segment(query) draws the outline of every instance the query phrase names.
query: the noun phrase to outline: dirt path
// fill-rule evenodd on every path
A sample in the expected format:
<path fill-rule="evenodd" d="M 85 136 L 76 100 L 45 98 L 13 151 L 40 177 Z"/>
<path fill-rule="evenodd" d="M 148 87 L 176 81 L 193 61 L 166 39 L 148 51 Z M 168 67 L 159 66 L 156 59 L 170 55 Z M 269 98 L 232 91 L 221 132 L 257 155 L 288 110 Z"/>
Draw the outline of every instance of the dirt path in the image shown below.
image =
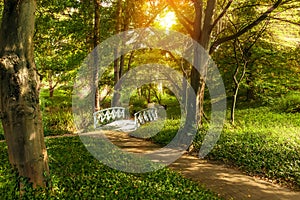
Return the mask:
<path fill-rule="evenodd" d="M 172 169 L 179 172 L 184 176 L 198 182 L 203 185 L 208 189 L 215 192 L 226 199 L 232 199 L 241 200 L 245 199 L 254 200 L 300 200 L 300 192 L 295 192 L 290 190 L 256 178 L 248 176 L 234 169 L 219 164 L 211 163 L 205 160 L 201 160 L 194 156 L 185 154 L 175 162 L 169 166 Z M 130 152 L 141 153 L 152 151 L 161 147 L 157 146 L 151 142 L 143 140 L 144 139 L 132 138 L 125 133 L 117 132 L 106 132 L 106 136 L 116 145 L 125 150 Z"/>

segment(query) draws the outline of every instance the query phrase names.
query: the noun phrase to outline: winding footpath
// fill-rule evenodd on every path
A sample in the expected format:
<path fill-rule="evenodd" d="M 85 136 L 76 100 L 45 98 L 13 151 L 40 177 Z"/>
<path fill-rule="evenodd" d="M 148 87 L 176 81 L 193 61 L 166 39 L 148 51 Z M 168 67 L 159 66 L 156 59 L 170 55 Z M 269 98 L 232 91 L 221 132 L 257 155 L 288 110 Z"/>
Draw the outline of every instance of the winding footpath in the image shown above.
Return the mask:
<path fill-rule="evenodd" d="M 248 176 L 235 169 L 229 168 L 223 165 L 217 164 L 204 160 L 202 160 L 192 155 L 184 154 L 183 156 L 169 166 L 172 169 L 180 173 L 185 177 L 197 182 L 206 188 L 216 193 L 221 197 L 226 199 L 243 200 L 243 199 L 250 200 L 300 200 L 300 192 L 296 192 L 289 189 L 268 182 L 257 178 Z M 108 131 L 105 133 L 107 137 L 112 143 L 127 151 L 137 153 L 146 153 L 160 148 L 159 146 L 147 140 L 130 137 L 127 133 Z"/>

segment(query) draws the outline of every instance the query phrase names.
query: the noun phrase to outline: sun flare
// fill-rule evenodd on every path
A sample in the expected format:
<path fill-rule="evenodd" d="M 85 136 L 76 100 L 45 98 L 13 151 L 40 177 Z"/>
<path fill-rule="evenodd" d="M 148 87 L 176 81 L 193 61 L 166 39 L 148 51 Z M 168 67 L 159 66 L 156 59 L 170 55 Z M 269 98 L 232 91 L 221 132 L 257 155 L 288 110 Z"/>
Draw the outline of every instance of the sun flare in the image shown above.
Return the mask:
<path fill-rule="evenodd" d="M 175 24 L 177 23 L 176 18 L 176 16 L 174 12 L 170 11 L 168 12 L 167 13 L 163 15 L 159 15 L 157 19 L 155 20 L 158 22 L 159 26 L 160 26 L 168 30 Z"/>

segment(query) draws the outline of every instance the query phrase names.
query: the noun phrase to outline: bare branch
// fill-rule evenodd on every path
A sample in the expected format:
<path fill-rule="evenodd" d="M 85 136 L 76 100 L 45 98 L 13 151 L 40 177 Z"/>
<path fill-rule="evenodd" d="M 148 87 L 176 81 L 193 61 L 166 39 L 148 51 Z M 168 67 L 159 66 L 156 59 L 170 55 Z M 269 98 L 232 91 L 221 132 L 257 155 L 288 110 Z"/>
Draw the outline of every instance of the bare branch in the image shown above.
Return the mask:
<path fill-rule="evenodd" d="M 271 17 L 269 18 L 276 20 L 288 23 L 298 26 L 300 26 L 300 23 L 291 21 L 289 20 L 276 17 L 269 16 Z"/>

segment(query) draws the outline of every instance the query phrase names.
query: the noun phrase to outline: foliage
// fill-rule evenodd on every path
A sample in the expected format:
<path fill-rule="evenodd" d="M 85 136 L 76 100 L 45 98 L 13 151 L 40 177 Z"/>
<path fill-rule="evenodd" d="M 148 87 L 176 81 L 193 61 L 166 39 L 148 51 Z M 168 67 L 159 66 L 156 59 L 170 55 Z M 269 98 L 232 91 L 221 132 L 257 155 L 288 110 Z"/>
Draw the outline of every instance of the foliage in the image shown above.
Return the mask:
<path fill-rule="evenodd" d="M 43 117 L 44 135 L 47 136 L 60 135 L 67 134 L 71 134 L 75 132 L 76 130 L 74 124 L 72 111 L 65 111 L 63 112 L 49 113 L 45 113 L 44 112 Z"/>
<path fill-rule="evenodd" d="M 0 143 L 1 154 L 0 155 L 2 162 L 0 166 L 0 195 L 1 199 L 18 199 L 19 195 L 16 185 L 20 180 L 25 183 L 23 199 L 179 199 L 219 199 L 217 196 L 207 191 L 194 182 L 184 178 L 180 175 L 167 169 L 163 169 L 155 172 L 144 174 L 130 174 L 121 172 L 110 168 L 102 164 L 90 155 L 85 148 L 78 137 L 66 137 L 62 138 L 47 139 L 48 152 L 50 161 L 49 166 L 51 169 L 50 179 L 50 185 L 45 189 L 40 188 L 33 190 L 28 183 L 26 185 L 26 180 L 19 179 L 11 170 L 6 153 L 6 143 Z"/>
<path fill-rule="evenodd" d="M 129 104 L 130 104 L 130 106 L 129 111 L 131 116 L 133 116 L 133 114 L 143 109 L 147 108 L 147 103 L 146 99 L 142 96 L 136 95 L 132 96 L 131 96 Z"/>
<path fill-rule="evenodd" d="M 85 40 L 86 33 L 90 32 L 90 29 L 83 13 L 80 12 L 82 4 L 75 1 L 63 1 L 65 2 L 39 0 L 38 3 L 36 19 L 35 46 L 35 58 L 36 64 L 44 84 L 48 86 L 50 90 L 50 97 L 53 90 L 60 84 L 67 84 L 71 85 L 76 74 L 76 70 L 80 63 L 86 55 L 87 53 L 89 41 Z"/>
<path fill-rule="evenodd" d="M 277 99 L 272 105 L 271 103 L 271 107 L 276 111 L 290 113 L 296 113 L 296 112 L 300 113 L 300 92 L 291 92 L 287 94 L 282 96 L 282 97 Z"/>
<path fill-rule="evenodd" d="M 168 145 L 166 144 L 170 143 L 171 139 L 173 139 L 178 131 L 180 127 L 180 120 L 178 119 L 176 120 L 166 120 L 164 126 L 160 132 L 155 135 L 155 136 L 151 138 L 152 141 L 163 146 Z"/>
<path fill-rule="evenodd" d="M 40 95 L 41 101 L 41 106 L 43 117 L 44 136 L 55 135 L 60 135 L 64 134 L 73 133 L 76 131 L 73 119 L 73 116 L 71 108 L 71 93 L 64 87 L 56 90 L 53 97 L 48 97 L 48 90 L 42 90 Z"/>
<path fill-rule="evenodd" d="M 182 116 L 181 115 L 180 105 L 176 97 L 173 96 L 168 94 L 166 94 L 162 96 L 161 104 L 165 107 L 168 119 L 178 119 Z"/>

